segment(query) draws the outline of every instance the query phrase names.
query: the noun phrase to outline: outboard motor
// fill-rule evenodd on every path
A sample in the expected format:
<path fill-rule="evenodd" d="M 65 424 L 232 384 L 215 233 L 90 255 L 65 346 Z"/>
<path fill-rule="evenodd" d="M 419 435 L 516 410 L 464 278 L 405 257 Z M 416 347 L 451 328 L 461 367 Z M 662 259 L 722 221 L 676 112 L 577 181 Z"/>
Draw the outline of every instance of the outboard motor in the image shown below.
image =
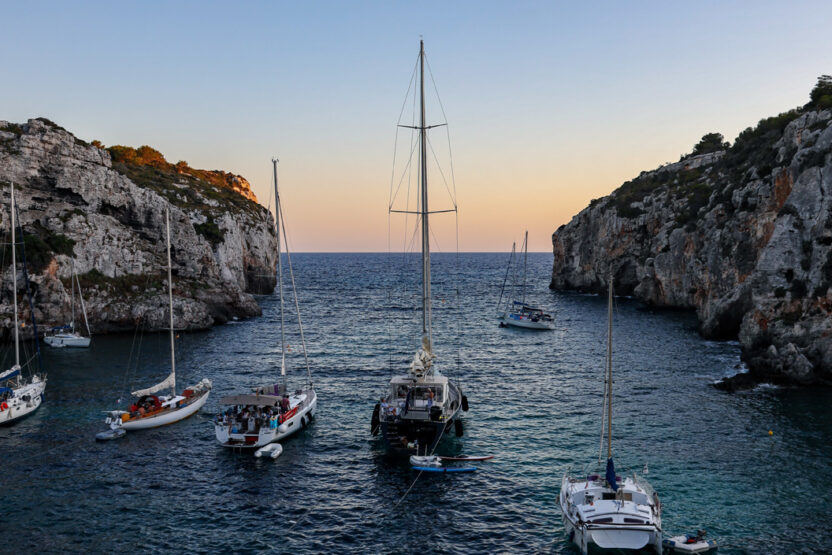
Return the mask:
<path fill-rule="evenodd" d="M 442 408 L 438 406 L 432 406 L 430 410 L 430 420 L 436 422 L 440 420 L 442 415 Z"/>
<path fill-rule="evenodd" d="M 371 431 L 373 436 L 377 436 L 380 425 L 379 415 L 380 409 L 380 403 L 376 403 L 373 412 L 371 420 Z"/>

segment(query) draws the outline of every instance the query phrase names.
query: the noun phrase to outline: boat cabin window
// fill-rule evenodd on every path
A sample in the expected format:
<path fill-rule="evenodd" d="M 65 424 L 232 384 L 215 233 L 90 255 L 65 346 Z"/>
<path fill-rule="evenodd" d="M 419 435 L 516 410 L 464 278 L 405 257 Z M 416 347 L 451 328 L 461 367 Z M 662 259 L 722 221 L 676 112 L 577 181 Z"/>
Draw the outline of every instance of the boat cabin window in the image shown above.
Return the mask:
<path fill-rule="evenodd" d="M 434 404 L 442 403 L 443 397 L 443 386 L 420 386 L 412 388 L 411 399 L 416 400 L 426 401 L 431 397 L 431 393 L 433 394 L 432 398 Z"/>

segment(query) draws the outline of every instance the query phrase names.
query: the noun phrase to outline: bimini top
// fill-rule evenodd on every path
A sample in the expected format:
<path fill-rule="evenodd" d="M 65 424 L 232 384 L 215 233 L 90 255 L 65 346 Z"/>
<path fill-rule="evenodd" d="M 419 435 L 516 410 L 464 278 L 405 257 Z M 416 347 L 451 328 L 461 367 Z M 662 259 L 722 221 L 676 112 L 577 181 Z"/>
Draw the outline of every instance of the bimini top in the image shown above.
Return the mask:
<path fill-rule="evenodd" d="M 243 405 L 266 406 L 275 406 L 280 404 L 281 397 L 272 395 L 252 395 L 242 394 L 223 397 L 220 401 L 220 405 Z"/>
<path fill-rule="evenodd" d="M 0 381 L 10 380 L 20 375 L 20 366 L 15 365 L 15 366 L 8 370 L 0 374 Z"/>

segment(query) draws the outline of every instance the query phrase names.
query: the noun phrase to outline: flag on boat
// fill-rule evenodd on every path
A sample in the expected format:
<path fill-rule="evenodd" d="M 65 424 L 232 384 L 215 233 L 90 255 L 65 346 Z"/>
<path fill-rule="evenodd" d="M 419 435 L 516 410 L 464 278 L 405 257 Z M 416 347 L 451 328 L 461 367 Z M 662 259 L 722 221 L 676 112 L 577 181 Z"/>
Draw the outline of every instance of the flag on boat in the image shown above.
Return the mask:
<path fill-rule="evenodd" d="M 616 474 L 614 466 L 613 459 L 609 458 L 607 462 L 606 471 L 606 480 L 609 484 L 613 491 L 617 491 L 618 487 L 616 479 Z"/>

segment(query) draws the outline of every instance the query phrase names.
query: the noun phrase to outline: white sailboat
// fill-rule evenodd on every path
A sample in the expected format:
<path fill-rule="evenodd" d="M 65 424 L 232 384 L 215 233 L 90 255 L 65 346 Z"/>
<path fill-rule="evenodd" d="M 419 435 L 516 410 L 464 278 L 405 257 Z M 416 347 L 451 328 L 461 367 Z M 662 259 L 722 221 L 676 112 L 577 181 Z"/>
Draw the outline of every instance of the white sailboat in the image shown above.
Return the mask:
<path fill-rule="evenodd" d="M 511 327 L 540 330 L 551 330 L 555 328 L 552 316 L 541 309 L 527 305 L 525 301 L 528 247 L 528 231 L 526 231 L 522 249 L 524 253 L 522 290 L 521 291 L 521 300 L 512 299 L 509 294 L 508 303 L 499 319 L 501 327 Z M 513 243 L 512 252 L 507 270 L 506 279 L 514 261 L 515 247 Z M 502 300 L 507 278 L 503 284 L 498 307 L 502 305 Z M 513 279 L 512 290 L 515 290 L 515 284 Z"/>
<path fill-rule="evenodd" d="M 169 424 L 182 420 L 194 414 L 202 408 L 208 399 L 212 385 L 210 380 L 204 379 L 197 384 L 187 388 L 180 394 L 176 394 L 175 340 L 174 331 L 172 283 L 172 266 L 170 250 L 170 212 L 169 207 L 166 211 L 166 234 L 169 306 L 170 343 L 171 353 L 171 372 L 165 380 L 149 388 L 133 391 L 131 395 L 135 398 L 128 411 L 121 410 L 107 411 L 106 422 L 111 428 L 97 435 L 98 439 L 112 439 L 122 436 L 127 431 L 152 428 Z M 170 395 L 156 395 L 160 392 L 170 388 Z"/>
<path fill-rule="evenodd" d="M 250 392 L 225 397 L 219 402 L 225 407 L 217 416 L 214 423 L 216 439 L 224 447 L 238 449 L 257 449 L 256 456 L 278 457 L 282 449 L 269 445 L 285 438 L 306 427 L 313 420 L 317 407 L 317 396 L 311 381 L 311 373 L 288 244 L 286 240 L 286 255 L 305 364 L 307 381 L 303 387 L 290 392 L 287 380 L 284 296 L 282 252 L 282 237 L 286 238 L 285 220 L 283 216 L 278 187 L 277 168 L 278 159 L 274 158 L 273 162 L 275 198 L 275 229 L 277 241 L 277 276 L 280 311 L 280 341 L 281 357 L 279 382 L 253 388 Z"/>
<path fill-rule="evenodd" d="M 375 406 L 371 422 L 372 433 L 377 436 L 379 429 L 389 451 L 401 454 L 432 454 L 445 433 L 453 427 L 459 437 L 463 432 L 460 411 L 468 409 L 468 403 L 459 386 L 440 373 L 434 363 L 436 357 L 433 351 L 432 333 L 430 239 L 427 168 L 427 143 L 426 132 L 431 126 L 426 126 L 425 111 L 425 88 L 424 77 L 425 55 L 423 42 L 420 41 L 419 65 L 420 71 L 420 125 L 412 127 L 419 131 L 420 165 L 419 193 L 420 197 L 420 209 L 417 213 L 420 219 L 421 232 L 422 278 L 422 330 L 421 343 L 410 365 L 408 373 L 391 377 L 387 392 Z"/>
<path fill-rule="evenodd" d="M 622 478 L 616 474 L 612 452 L 612 319 L 613 297 L 612 275 L 610 277 L 608 303 L 608 336 L 605 397 L 607 459 L 605 473 L 600 473 L 601 457 L 603 453 L 604 419 L 602 414 L 602 440 L 597 472 L 573 476 L 568 473 L 563 478 L 559 499 L 564 527 L 568 537 L 585 555 L 590 548 L 605 550 L 632 550 L 651 549 L 658 554 L 662 553 L 661 504 L 658 496 L 644 478 L 635 474 Z"/>
<path fill-rule="evenodd" d="M 31 372 L 28 378 L 23 375 L 24 367 L 30 370 L 33 359 L 21 366 L 20 355 L 20 324 L 18 316 L 16 245 L 16 207 L 14 193 L 14 184 L 10 184 L 10 209 L 12 269 L 12 283 L 15 363 L 11 368 L 0 373 L 0 425 L 7 425 L 19 420 L 37 410 L 43 401 L 46 384 L 46 374 Z M 24 277 L 27 279 L 24 265 Z"/>
<path fill-rule="evenodd" d="M 73 262 L 72 268 L 70 300 L 72 317 L 70 322 L 63 326 L 54 327 L 50 332 L 45 335 L 44 342 L 51 347 L 56 348 L 72 347 L 73 348 L 89 348 L 91 340 L 91 334 L 81 288 Z M 76 285 L 82 315 L 87 334 L 85 336 L 76 330 L 75 322 L 76 318 L 75 292 Z"/>

